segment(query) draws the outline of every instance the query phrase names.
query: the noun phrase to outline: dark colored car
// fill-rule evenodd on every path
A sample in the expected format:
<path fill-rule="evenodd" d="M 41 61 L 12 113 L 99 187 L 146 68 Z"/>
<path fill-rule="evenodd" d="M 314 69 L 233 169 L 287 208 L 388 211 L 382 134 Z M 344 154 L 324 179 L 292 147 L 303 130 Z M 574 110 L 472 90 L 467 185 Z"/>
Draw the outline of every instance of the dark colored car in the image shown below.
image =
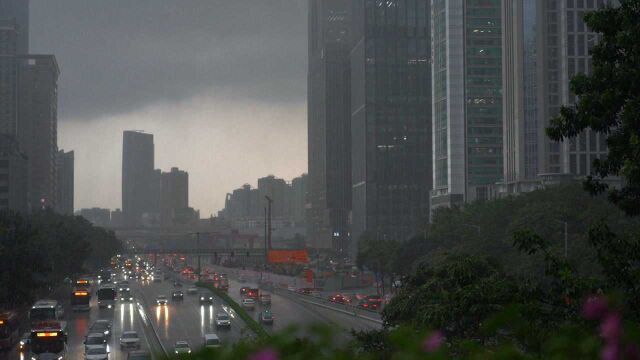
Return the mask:
<path fill-rule="evenodd" d="M 172 298 L 173 300 L 177 300 L 179 301 L 183 300 L 184 295 L 182 291 L 173 291 L 172 294 Z"/>
<path fill-rule="evenodd" d="M 245 296 L 249 290 L 251 288 L 247 287 L 241 287 L 240 290 L 240 294 L 241 296 Z"/>
<path fill-rule="evenodd" d="M 274 320 L 274 318 L 272 312 L 269 310 L 265 310 L 259 313 L 259 321 L 264 324 L 272 325 Z"/>
<path fill-rule="evenodd" d="M 208 293 L 201 293 L 199 297 L 199 301 L 201 305 L 204 304 L 213 304 L 213 295 L 212 295 Z"/>

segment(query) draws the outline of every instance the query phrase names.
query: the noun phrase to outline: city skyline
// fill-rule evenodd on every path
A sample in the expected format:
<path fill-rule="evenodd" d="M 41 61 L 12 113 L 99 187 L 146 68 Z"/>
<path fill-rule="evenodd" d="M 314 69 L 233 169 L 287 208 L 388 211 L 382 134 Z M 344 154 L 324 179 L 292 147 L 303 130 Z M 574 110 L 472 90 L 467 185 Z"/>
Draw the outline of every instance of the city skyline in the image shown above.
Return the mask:
<path fill-rule="evenodd" d="M 55 1 L 31 0 L 31 46 L 34 52 L 56 54 L 61 68 L 59 116 L 59 147 L 76 150 L 76 209 L 96 207 L 120 208 L 121 133 L 129 129 L 143 129 L 157 137 L 157 168 L 169 169 L 173 166 L 190 170 L 192 206 L 207 216 L 223 208 L 226 191 L 270 173 L 290 179 L 307 171 L 305 82 L 306 74 L 306 1 L 294 6 L 285 2 L 252 4 L 256 11 L 243 13 L 250 2 L 240 1 L 221 5 L 193 0 L 177 3 L 173 1 L 134 2 L 112 7 L 100 2 Z M 121 19 L 115 28 L 110 21 L 115 17 Z M 95 38 L 103 39 L 104 46 L 96 46 Z M 127 86 L 122 86 L 122 76 L 129 79 Z M 245 164 L 245 168 L 236 169 L 236 163 Z"/>

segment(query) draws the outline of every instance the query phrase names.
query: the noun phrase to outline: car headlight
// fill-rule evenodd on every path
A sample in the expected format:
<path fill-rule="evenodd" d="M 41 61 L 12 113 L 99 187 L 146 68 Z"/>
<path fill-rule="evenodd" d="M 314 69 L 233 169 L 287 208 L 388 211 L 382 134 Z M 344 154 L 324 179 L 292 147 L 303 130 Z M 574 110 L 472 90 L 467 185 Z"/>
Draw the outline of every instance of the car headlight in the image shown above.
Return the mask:
<path fill-rule="evenodd" d="M 105 335 L 108 335 L 109 333 L 108 329 L 107 331 L 106 329 L 104 332 Z"/>
<path fill-rule="evenodd" d="M 201 297 L 200 300 L 204 300 L 204 297 Z"/>
<path fill-rule="evenodd" d="M 24 341 L 20 340 L 22 341 L 19 342 L 20 346 L 24 346 Z"/>

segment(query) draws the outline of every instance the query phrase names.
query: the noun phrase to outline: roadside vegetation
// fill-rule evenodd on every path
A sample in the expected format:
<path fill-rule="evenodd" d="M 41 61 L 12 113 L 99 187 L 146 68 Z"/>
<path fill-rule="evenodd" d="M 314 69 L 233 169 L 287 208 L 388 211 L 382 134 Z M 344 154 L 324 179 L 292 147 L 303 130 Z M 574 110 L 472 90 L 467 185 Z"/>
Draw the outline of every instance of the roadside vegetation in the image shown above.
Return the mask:
<path fill-rule="evenodd" d="M 122 245 L 113 232 L 94 226 L 82 217 L 60 215 L 48 210 L 36 212 L 28 216 L 9 211 L 0 211 L 0 307 L 10 309 L 30 304 L 36 296 L 48 293 L 50 284 L 61 284 L 65 278 L 73 278 L 80 274 L 93 271 L 108 265 L 111 257 L 122 250 Z"/>

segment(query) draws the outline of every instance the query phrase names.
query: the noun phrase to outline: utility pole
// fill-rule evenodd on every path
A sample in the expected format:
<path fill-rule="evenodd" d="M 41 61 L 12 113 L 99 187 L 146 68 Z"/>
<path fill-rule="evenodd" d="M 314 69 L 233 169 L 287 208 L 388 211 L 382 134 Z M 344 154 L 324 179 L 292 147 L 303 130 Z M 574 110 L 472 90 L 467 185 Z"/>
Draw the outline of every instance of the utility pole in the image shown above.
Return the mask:
<path fill-rule="evenodd" d="M 200 249 L 199 245 L 200 237 L 200 233 L 198 232 L 196 232 L 196 251 L 198 251 L 197 256 L 197 268 L 198 282 L 202 281 L 201 280 L 201 261 L 199 249 Z"/>
<path fill-rule="evenodd" d="M 268 223 L 267 227 L 268 243 L 268 249 L 264 249 L 266 250 L 271 249 L 272 245 L 272 228 L 271 219 L 272 217 L 271 212 L 273 200 L 268 196 L 265 196 L 266 199 L 268 203 Z"/>

